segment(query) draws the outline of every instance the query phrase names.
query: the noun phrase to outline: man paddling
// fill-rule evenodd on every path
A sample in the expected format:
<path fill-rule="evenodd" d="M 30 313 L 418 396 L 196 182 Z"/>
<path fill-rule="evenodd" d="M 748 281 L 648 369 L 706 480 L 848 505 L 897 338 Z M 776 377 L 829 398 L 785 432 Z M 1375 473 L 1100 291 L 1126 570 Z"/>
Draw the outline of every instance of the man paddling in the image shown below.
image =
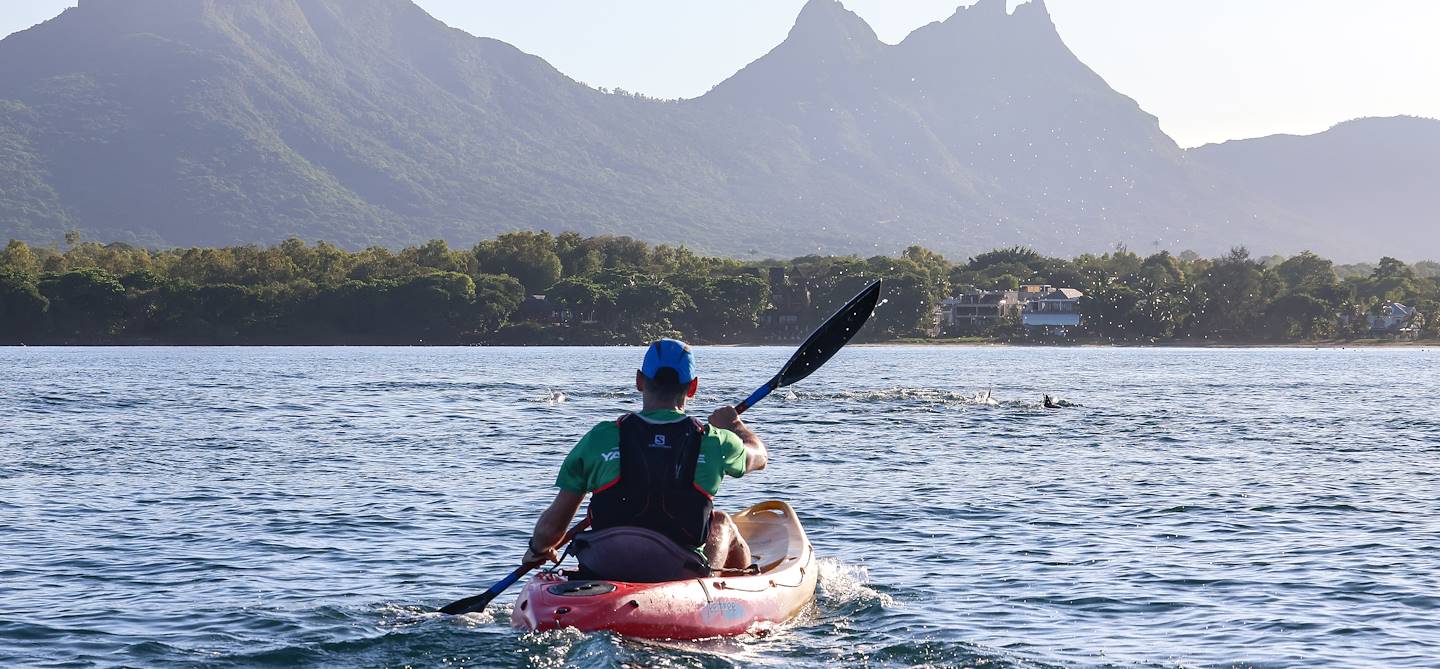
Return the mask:
<path fill-rule="evenodd" d="M 538 520 L 523 562 L 531 566 L 560 560 L 557 549 L 586 495 L 592 494 L 589 509 L 592 530 L 575 538 L 575 549 L 583 570 L 596 578 L 639 581 L 660 581 L 704 575 L 712 569 L 743 569 L 751 566 L 751 551 L 728 514 L 713 509 L 713 499 L 725 475 L 737 477 L 766 467 L 768 456 L 764 443 L 743 423 L 734 407 L 724 406 L 711 413 L 708 426 L 685 414 L 686 403 L 699 388 L 694 359 L 688 344 L 666 338 L 651 344 L 635 377 L 636 388 L 642 395 L 642 411 L 594 426 L 566 457 L 555 483 L 560 491 Z"/>

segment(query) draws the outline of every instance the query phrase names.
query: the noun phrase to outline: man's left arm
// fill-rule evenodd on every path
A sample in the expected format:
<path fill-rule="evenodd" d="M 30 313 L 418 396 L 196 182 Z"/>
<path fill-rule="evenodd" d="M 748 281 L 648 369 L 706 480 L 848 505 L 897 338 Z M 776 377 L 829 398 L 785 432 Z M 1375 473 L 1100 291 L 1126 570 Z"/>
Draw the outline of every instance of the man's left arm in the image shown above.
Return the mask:
<path fill-rule="evenodd" d="M 745 450 L 745 461 L 744 474 L 765 469 L 768 464 L 768 450 L 762 440 L 744 424 L 735 408 L 730 406 L 722 406 L 711 414 L 709 421 L 710 425 L 733 432 L 741 441 Z"/>

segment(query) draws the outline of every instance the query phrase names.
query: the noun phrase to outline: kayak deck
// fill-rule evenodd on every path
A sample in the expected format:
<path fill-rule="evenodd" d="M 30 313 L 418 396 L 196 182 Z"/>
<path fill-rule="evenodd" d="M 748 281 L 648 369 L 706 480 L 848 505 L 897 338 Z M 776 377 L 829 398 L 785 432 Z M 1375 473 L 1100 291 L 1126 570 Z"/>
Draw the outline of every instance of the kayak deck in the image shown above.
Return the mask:
<path fill-rule="evenodd" d="M 528 582 L 517 600 L 512 615 L 512 624 L 519 628 L 542 631 L 566 627 L 588 632 L 605 630 L 627 636 L 661 639 L 695 639 L 743 634 L 764 623 L 783 623 L 796 615 L 813 599 L 819 574 L 813 550 L 793 509 L 782 501 L 760 503 L 732 517 L 741 535 L 748 541 L 760 572 L 752 575 L 710 577 L 662 583 L 628 583 L 612 581 L 572 580 L 567 572 L 544 572 Z"/>

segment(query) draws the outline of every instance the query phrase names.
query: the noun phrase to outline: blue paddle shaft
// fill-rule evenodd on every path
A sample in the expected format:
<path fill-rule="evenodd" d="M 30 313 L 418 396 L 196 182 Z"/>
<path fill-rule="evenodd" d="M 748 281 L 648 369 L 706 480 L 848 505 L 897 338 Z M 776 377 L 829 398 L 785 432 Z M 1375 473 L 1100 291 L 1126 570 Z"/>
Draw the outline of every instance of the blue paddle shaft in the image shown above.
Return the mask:
<path fill-rule="evenodd" d="M 482 594 L 453 602 L 440 609 L 442 613 L 449 614 L 468 613 L 482 611 L 496 597 L 514 584 L 534 568 L 534 566 L 522 565 Z M 564 534 L 559 545 L 568 545 L 576 535 L 590 526 L 591 521 L 588 515 Z"/>
<path fill-rule="evenodd" d="M 759 388 L 748 398 L 736 406 L 736 412 L 741 413 L 758 403 L 768 396 L 775 389 L 775 383 L 773 379 Z"/>
<path fill-rule="evenodd" d="M 489 589 L 486 594 L 492 595 L 492 598 L 498 595 L 513 585 L 531 569 L 530 567 L 520 567 Z"/>

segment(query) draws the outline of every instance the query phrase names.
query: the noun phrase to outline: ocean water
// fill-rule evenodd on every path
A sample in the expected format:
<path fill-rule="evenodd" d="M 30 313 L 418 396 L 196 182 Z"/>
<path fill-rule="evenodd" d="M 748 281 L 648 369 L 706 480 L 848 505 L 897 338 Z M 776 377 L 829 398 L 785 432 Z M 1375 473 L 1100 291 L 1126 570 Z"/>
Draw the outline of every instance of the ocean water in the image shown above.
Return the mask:
<path fill-rule="evenodd" d="M 746 417 L 771 446 L 772 468 L 725 484 L 719 502 L 730 510 L 775 497 L 795 505 L 824 564 L 819 597 L 803 617 L 764 637 L 689 643 L 646 642 L 569 632 L 526 635 L 508 627 L 509 595 L 480 616 L 440 617 L 433 607 L 483 590 L 515 567 L 563 455 L 588 426 L 630 409 L 640 349 L 0 348 L 0 667 L 1440 667 L 1440 349 L 1336 350 L 853 347 L 802 384 L 759 405 Z M 700 349 L 702 409 L 742 399 L 789 356 L 785 348 Z M 1044 392 L 1073 401 L 1074 409 L 1044 410 Z"/>

